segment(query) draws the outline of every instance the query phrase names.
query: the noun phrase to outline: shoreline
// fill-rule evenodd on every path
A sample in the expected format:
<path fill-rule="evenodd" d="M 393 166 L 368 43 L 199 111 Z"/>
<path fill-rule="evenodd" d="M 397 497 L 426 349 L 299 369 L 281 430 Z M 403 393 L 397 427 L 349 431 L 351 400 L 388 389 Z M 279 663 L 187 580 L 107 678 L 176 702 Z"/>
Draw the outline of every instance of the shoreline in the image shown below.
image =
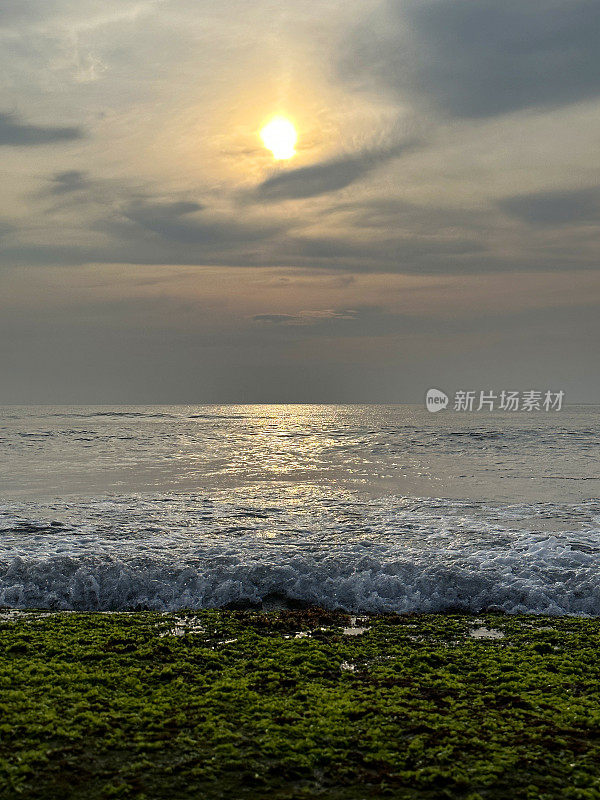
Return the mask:
<path fill-rule="evenodd" d="M 600 618 L 551 617 L 534 615 L 470 614 L 350 615 L 312 607 L 304 610 L 248 611 L 203 610 L 172 613 L 144 612 L 19 612 L 0 618 L 0 679 L 2 687 L 2 736 L 0 740 L 0 797 L 50 798 L 217 798 L 358 800 L 365 797 L 432 798 L 600 798 L 600 682 Z"/>

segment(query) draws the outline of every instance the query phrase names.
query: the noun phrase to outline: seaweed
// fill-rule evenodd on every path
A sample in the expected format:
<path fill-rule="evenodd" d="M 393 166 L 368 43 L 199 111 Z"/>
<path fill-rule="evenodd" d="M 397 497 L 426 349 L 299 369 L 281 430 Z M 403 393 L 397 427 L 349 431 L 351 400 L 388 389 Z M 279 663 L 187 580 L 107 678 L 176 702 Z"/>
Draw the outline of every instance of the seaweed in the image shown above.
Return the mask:
<path fill-rule="evenodd" d="M 38 800 L 112 798 L 209 798 L 358 800 L 362 798 L 463 798 L 467 800 L 518 798 L 600 798 L 600 619 L 491 614 L 381 615 L 352 620 L 347 615 L 308 607 L 300 610 L 205 610 L 169 614 L 145 613 L 0 614 L 0 797 Z"/>

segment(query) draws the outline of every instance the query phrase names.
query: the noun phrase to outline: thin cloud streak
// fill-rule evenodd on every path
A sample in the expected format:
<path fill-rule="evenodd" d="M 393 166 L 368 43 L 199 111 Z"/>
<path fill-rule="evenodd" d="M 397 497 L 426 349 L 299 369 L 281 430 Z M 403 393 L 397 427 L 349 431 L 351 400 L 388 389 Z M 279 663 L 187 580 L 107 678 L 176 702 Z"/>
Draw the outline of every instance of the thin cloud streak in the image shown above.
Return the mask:
<path fill-rule="evenodd" d="M 416 146 L 416 141 L 397 144 L 383 149 L 367 151 L 333 159 L 315 164 L 286 171 L 271 177 L 262 182 L 256 190 L 256 198 L 268 202 L 275 202 L 294 199 L 302 199 L 330 194 L 345 188 L 361 180 L 374 170 L 388 162 L 399 157 Z"/>

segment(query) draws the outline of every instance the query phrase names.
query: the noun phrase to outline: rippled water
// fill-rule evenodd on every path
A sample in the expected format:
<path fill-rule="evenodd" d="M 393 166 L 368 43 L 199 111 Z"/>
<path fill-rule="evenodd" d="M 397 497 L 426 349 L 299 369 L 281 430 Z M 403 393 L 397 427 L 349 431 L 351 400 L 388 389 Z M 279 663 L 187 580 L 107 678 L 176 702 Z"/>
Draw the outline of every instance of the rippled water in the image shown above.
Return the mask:
<path fill-rule="evenodd" d="M 276 595 L 282 601 L 303 601 L 356 611 L 471 609 L 495 608 L 552 613 L 600 614 L 600 477 L 598 408 L 573 408 L 555 414 L 429 414 L 423 409 L 404 406 L 157 406 L 96 408 L 3 408 L 0 426 L 0 606 L 99 609 L 147 607 L 165 609 L 263 601 Z"/>

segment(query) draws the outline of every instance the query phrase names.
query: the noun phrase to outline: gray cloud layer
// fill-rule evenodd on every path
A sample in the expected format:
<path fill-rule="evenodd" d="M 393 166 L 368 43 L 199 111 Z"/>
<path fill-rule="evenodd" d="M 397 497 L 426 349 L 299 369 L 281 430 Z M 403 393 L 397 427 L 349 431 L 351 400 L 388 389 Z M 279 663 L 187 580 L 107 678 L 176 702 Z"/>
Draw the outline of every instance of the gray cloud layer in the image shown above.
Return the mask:
<path fill-rule="evenodd" d="M 598 56 L 598 31 L 600 27 L 600 3 L 594 0 L 409 0 L 388 0 L 383 18 L 377 17 L 356 35 L 345 54 L 343 68 L 359 76 L 373 76 L 400 94 L 429 99 L 451 116 L 467 118 L 488 117 L 525 108 L 573 103 L 600 94 L 600 60 Z"/>
<path fill-rule="evenodd" d="M 593 189 L 536 193 L 510 196 L 477 211 L 417 205 L 398 199 L 351 198 L 332 206 L 322 217 L 325 224 L 329 215 L 336 224 L 320 236 L 302 216 L 253 215 L 248 205 L 218 212 L 208 204 L 188 197 L 168 200 L 141 193 L 124 182 L 104 182 L 76 169 L 53 174 L 37 196 L 38 202 L 52 198 L 58 202 L 38 212 L 33 239 L 6 219 L 0 229 L 0 265 L 112 263 L 295 267 L 302 270 L 436 274 L 487 272 L 521 269 L 562 269 L 566 266 L 596 266 L 596 256 L 580 240 L 574 248 L 566 237 L 563 247 L 543 256 L 535 251 L 543 242 L 533 245 L 531 253 L 504 255 L 490 248 L 486 241 L 494 227 L 502 224 L 502 212 L 542 231 L 560 223 L 567 237 L 578 237 L 577 224 L 597 219 L 600 191 Z M 321 164 L 277 175 L 287 199 L 315 175 L 321 180 Z"/>
<path fill-rule="evenodd" d="M 558 190 L 533 193 L 505 198 L 499 206 L 512 215 L 530 224 L 546 226 L 598 222 L 600 218 L 600 188 L 587 188 L 585 189 L 564 191 Z"/>
<path fill-rule="evenodd" d="M 84 134 L 82 129 L 77 127 L 43 126 L 21 122 L 12 115 L 0 112 L 0 145 L 20 147 L 25 146 L 36 146 L 50 144 L 82 138 Z"/>

